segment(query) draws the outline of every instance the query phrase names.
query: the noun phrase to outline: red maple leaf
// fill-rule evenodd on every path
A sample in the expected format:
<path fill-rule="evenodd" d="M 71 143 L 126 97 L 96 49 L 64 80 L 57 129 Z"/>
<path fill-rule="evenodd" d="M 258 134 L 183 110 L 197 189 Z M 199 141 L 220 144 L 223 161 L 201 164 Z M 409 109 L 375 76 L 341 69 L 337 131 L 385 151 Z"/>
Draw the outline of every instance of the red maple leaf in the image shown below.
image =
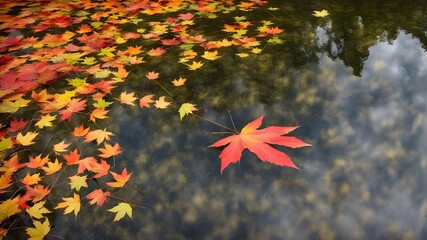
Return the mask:
<path fill-rule="evenodd" d="M 219 147 L 227 145 L 220 154 L 221 162 L 221 172 L 231 163 L 235 163 L 239 161 L 244 149 L 248 149 L 259 157 L 262 161 L 266 161 L 281 166 L 286 166 L 294 168 L 297 168 L 288 156 L 284 153 L 270 146 L 269 144 L 274 144 L 293 148 L 297 148 L 311 145 L 304 142 L 294 137 L 282 136 L 296 129 L 298 127 L 292 127 L 272 126 L 262 129 L 258 129 L 262 122 L 264 116 L 261 116 L 244 127 L 240 133 L 224 138 L 214 143 L 209 147 Z"/>

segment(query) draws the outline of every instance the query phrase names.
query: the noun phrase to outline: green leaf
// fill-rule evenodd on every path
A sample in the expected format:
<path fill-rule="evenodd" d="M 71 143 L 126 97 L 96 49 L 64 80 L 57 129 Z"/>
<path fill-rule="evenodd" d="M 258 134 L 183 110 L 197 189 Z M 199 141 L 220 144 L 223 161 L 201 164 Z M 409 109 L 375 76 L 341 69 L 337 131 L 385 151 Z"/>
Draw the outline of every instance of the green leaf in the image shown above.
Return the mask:
<path fill-rule="evenodd" d="M 178 111 L 180 115 L 180 116 L 181 121 L 185 115 L 186 116 L 187 114 L 191 114 L 194 112 L 192 111 L 197 111 L 197 107 L 196 109 L 195 104 L 187 103 L 183 103 Z"/>

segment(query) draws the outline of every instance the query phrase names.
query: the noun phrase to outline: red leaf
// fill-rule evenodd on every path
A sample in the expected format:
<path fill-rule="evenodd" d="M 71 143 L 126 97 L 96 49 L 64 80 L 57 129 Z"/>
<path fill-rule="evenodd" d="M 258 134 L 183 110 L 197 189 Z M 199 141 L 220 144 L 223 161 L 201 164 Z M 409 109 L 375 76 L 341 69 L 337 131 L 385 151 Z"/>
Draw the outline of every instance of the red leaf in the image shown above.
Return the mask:
<path fill-rule="evenodd" d="M 264 116 L 261 116 L 244 127 L 240 133 L 224 138 L 214 143 L 209 147 L 219 147 L 227 145 L 220 154 L 221 162 L 221 172 L 231 163 L 235 163 L 239 161 L 243 150 L 248 149 L 259 157 L 262 161 L 266 161 L 281 166 L 286 166 L 294 168 L 297 168 L 288 156 L 284 153 L 270 146 L 269 144 L 274 144 L 293 148 L 297 148 L 311 145 L 304 142 L 294 137 L 281 136 L 287 134 L 298 127 L 290 127 L 272 126 L 262 129 L 258 129 L 262 122 Z"/>
<path fill-rule="evenodd" d="M 22 120 L 24 119 L 18 120 L 16 119 L 18 118 L 14 118 L 10 123 L 10 127 L 6 130 L 9 132 L 14 132 L 19 131 L 23 129 L 24 129 L 27 124 L 27 121 Z"/>

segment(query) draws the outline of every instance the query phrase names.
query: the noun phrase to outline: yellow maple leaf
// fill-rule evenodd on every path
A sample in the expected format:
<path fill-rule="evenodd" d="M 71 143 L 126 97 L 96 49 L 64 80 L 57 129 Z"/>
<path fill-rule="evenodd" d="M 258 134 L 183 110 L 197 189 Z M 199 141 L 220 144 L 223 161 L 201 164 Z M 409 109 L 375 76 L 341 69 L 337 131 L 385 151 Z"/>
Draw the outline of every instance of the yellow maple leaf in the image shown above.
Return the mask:
<path fill-rule="evenodd" d="M 113 221 L 118 221 L 124 217 L 126 215 L 128 215 L 131 219 L 132 217 L 132 210 L 131 206 L 128 203 L 122 202 L 120 203 L 114 207 L 108 210 L 108 211 L 116 213 L 115 217 Z"/>
<path fill-rule="evenodd" d="M 53 116 L 49 114 L 45 114 L 47 115 L 43 115 L 40 119 L 35 125 L 36 126 L 40 128 L 41 129 L 43 129 L 45 127 L 51 127 L 52 125 L 51 121 L 55 120 L 56 116 L 57 115 L 53 115 Z"/>
<path fill-rule="evenodd" d="M 6 99 L 2 102 L 0 104 L 0 113 L 14 113 L 18 111 L 19 109 L 19 108 L 27 106 L 30 101 L 22 98 L 15 99 L 11 98 L 13 99 Z"/>
<path fill-rule="evenodd" d="M 0 152 L 5 150 L 10 149 L 13 147 L 13 142 L 11 138 L 8 138 L 2 137 L 0 141 Z"/>
<path fill-rule="evenodd" d="M 59 162 L 58 159 L 55 159 L 55 162 L 51 163 L 53 162 L 47 162 L 47 167 L 43 167 L 41 168 L 45 171 L 46 175 L 50 175 L 55 173 L 61 169 L 62 167 L 62 163 Z"/>
<path fill-rule="evenodd" d="M 189 70 L 195 70 L 201 68 L 204 64 L 205 63 L 193 61 L 191 65 L 189 63 L 187 66 Z"/>
<path fill-rule="evenodd" d="M 33 142 L 34 138 L 39 134 L 36 132 L 28 132 L 24 135 L 20 132 L 19 132 L 16 137 L 16 140 L 23 146 L 28 146 L 33 144 L 36 142 Z"/>
<path fill-rule="evenodd" d="M 0 223 L 7 218 L 21 212 L 21 210 L 19 207 L 19 200 L 20 196 L 18 196 L 12 199 L 8 199 L 0 204 Z"/>
<path fill-rule="evenodd" d="M 242 58 L 250 57 L 249 56 L 249 54 L 245 53 L 240 53 L 236 54 L 236 55 Z"/>
<path fill-rule="evenodd" d="M 191 114 L 194 112 L 192 111 L 197 111 L 198 109 L 194 106 L 196 106 L 195 104 L 187 103 L 183 103 L 178 111 L 180 115 L 180 119 L 182 120 L 184 116 L 186 116 L 187 114 Z"/>
<path fill-rule="evenodd" d="M 56 153 L 68 151 L 67 150 L 66 147 L 67 149 L 70 145 L 71 144 L 66 144 L 64 139 L 63 141 L 57 144 L 54 144 L 54 150 Z"/>
<path fill-rule="evenodd" d="M 172 82 L 175 87 L 183 86 L 185 84 L 186 80 L 186 78 L 179 77 L 181 78 L 177 79 L 174 79 Z"/>
<path fill-rule="evenodd" d="M 42 223 L 39 221 L 33 221 L 35 228 L 26 228 L 26 232 L 29 236 L 28 240 L 43 240 L 48 233 L 49 233 L 51 228 L 50 225 L 48 218 L 47 217 L 43 223 Z"/>
<path fill-rule="evenodd" d="M 41 174 L 37 173 L 34 173 L 36 174 L 30 175 L 28 172 L 27 175 L 22 179 L 21 180 L 22 183 L 26 185 L 33 185 L 38 183 L 41 179 L 39 175 Z"/>
<path fill-rule="evenodd" d="M 73 197 L 67 198 L 62 198 L 64 201 L 58 204 L 55 208 L 56 209 L 65 208 L 64 213 L 65 214 L 67 214 L 73 212 L 76 217 L 77 215 L 80 210 L 81 205 L 80 201 L 80 197 L 78 194 L 74 193 Z"/>
<path fill-rule="evenodd" d="M 31 207 L 26 209 L 26 211 L 32 218 L 36 218 L 38 219 L 43 218 L 43 214 L 50 213 L 52 212 L 48 210 L 48 209 L 44 207 L 44 205 L 46 201 L 41 201 L 36 203 Z"/>
<path fill-rule="evenodd" d="M 201 56 L 204 58 L 208 60 L 215 60 L 221 57 L 219 56 L 218 55 L 218 51 L 208 52 L 210 51 L 205 51 L 203 55 Z"/>
<path fill-rule="evenodd" d="M 117 99 L 120 103 L 129 105 L 134 106 L 135 106 L 135 105 L 134 101 L 138 98 L 135 97 L 135 93 L 133 92 L 129 93 L 125 92 L 122 92 L 120 96 L 121 97 Z"/>
<path fill-rule="evenodd" d="M 313 11 L 313 14 L 312 15 L 316 17 L 323 17 L 321 18 L 328 16 L 329 14 L 330 13 L 326 10 L 324 9 L 320 11 Z"/>
<path fill-rule="evenodd" d="M 159 96 L 159 99 L 155 101 L 155 107 L 160 109 L 164 109 L 168 107 L 169 106 L 171 102 L 169 102 L 165 101 L 165 96 L 161 96 L 160 98 Z"/>
<path fill-rule="evenodd" d="M 81 187 L 88 187 L 88 185 L 86 181 L 87 180 L 87 176 L 85 175 L 81 176 L 77 175 L 75 175 L 70 177 L 69 176 L 71 189 L 75 189 L 76 191 L 80 191 Z"/>

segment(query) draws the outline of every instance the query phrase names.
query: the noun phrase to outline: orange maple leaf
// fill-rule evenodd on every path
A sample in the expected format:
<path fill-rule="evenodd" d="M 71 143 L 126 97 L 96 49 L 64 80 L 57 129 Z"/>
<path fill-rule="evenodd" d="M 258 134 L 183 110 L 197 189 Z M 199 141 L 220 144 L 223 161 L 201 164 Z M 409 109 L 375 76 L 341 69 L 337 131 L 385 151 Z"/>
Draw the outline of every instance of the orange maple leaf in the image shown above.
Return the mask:
<path fill-rule="evenodd" d="M 297 168 L 288 156 L 284 153 L 268 145 L 272 144 L 284 146 L 292 148 L 297 148 L 311 145 L 304 142 L 294 137 L 282 136 L 296 129 L 298 127 L 290 127 L 272 126 L 262 129 L 258 129 L 262 122 L 264 116 L 262 116 L 248 124 L 238 133 L 220 140 L 211 145 L 210 147 L 219 147 L 227 145 L 220 154 L 221 162 L 221 172 L 231 163 L 235 163 L 239 161 L 243 150 L 248 149 L 259 157 L 262 161 L 266 161 L 281 166 L 286 166 L 294 168 Z"/>
<path fill-rule="evenodd" d="M 92 205 L 96 203 L 98 206 L 102 206 L 105 201 L 106 201 L 108 196 L 110 196 L 110 192 L 108 191 L 105 192 L 100 189 L 96 189 L 87 195 L 86 198 L 91 200 L 89 203 Z"/>
<path fill-rule="evenodd" d="M 116 188 L 120 188 L 124 186 L 125 184 L 129 179 L 132 174 L 128 174 L 126 169 L 125 167 L 121 174 L 118 174 L 114 172 L 110 171 L 115 181 L 116 182 L 107 182 L 106 184 L 109 186 Z"/>
<path fill-rule="evenodd" d="M 103 154 L 99 154 L 99 156 L 103 158 L 108 158 L 119 154 L 123 151 L 120 150 L 120 145 L 117 143 L 113 146 L 107 143 L 104 143 L 104 148 L 98 148 L 98 150 Z"/>
<path fill-rule="evenodd" d="M 108 170 L 110 169 L 110 165 L 104 160 L 101 160 L 101 163 L 94 164 L 93 167 L 92 172 L 97 173 L 91 178 L 99 178 L 108 174 Z"/>
<path fill-rule="evenodd" d="M 89 131 L 85 138 L 84 142 L 90 142 L 96 140 L 97 144 L 98 145 L 104 141 L 105 140 L 110 140 L 110 136 L 113 136 L 114 134 L 108 131 L 105 130 L 107 129 L 102 130 L 98 129 L 98 130 Z"/>
<path fill-rule="evenodd" d="M 40 175 L 39 173 L 34 173 L 36 174 L 30 175 L 28 172 L 27 175 L 22 179 L 21 180 L 22 183 L 26 185 L 34 185 L 36 184 L 41 180 Z"/>
<path fill-rule="evenodd" d="M 151 71 L 147 73 L 146 76 L 149 80 L 154 80 L 159 78 L 159 73 L 158 73 L 154 71 Z"/>
<path fill-rule="evenodd" d="M 60 111 L 61 115 L 62 115 L 60 119 L 62 121 L 70 119 L 73 113 L 76 113 L 82 111 L 86 108 L 87 104 L 86 105 L 87 100 L 83 99 L 83 100 L 77 98 L 73 99 L 68 103 L 67 109 Z"/>
<path fill-rule="evenodd" d="M 145 96 L 140 99 L 140 107 L 143 108 L 145 107 L 150 108 L 150 105 L 148 104 L 155 102 L 152 98 L 154 97 L 154 94 L 150 94 Z"/>
<path fill-rule="evenodd" d="M 49 160 L 48 156 L 47 156 L 43 158 L 42 159 L 41 154 L 33 158 L 31 155 L 29 158 L 29 162 L 27 163 L 27 167 L 30 168 L 36 168 L 44 166 Z"/>
<path fill-rule="evenodd" d="M 80 158 L 80 153 L 79 155 L 76 148 L 75 150 L 70 152 L 69 155 L 65 155 L 63 156 L 66 161 L 67 165 L 73 165 L 78 164 L 78 162 Z"/>
<path fill-rule="evenodd" d="M 110 111 L 108 110 L 103 109 L 105 108 L 95 108 L 90 115 L 90 118 L 89 119 L 94 122 L 96 122 L 96 119 L 103 119 L 107 118 L 106 114 Z"/>
<path fill-rule="evenodd" d="M 81 137 L 86 135 L 89 131 L 89 128 L 84 128 L 83 124 L 82 126 L 81 124 L 80 126 L 75 128 L 73 132 L 73 135 L 77 137 Z"/>

